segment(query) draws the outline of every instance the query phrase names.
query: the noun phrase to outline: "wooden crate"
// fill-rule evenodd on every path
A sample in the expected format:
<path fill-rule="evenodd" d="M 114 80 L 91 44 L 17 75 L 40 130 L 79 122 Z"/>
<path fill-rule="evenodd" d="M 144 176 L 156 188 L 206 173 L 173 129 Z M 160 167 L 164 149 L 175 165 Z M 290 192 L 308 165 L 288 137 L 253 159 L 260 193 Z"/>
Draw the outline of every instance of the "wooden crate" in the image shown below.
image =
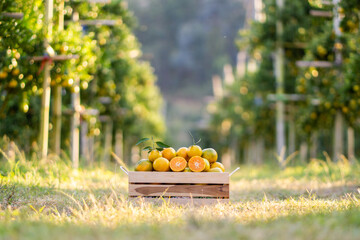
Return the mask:
<path fill-rule="evenodd" d="M 129 172 L 129 199 L 136 199 L 140 198 L 146 201 L 153 201 L 158 202 L 169 201 L 174 203 L 187 204 L 193 204 L 197 205 L 202 204 L 210 204 L 220 202 L 225 203 L 229 203 L 229 173 L 203 172 L 195 173 L 197 172 Z"/>

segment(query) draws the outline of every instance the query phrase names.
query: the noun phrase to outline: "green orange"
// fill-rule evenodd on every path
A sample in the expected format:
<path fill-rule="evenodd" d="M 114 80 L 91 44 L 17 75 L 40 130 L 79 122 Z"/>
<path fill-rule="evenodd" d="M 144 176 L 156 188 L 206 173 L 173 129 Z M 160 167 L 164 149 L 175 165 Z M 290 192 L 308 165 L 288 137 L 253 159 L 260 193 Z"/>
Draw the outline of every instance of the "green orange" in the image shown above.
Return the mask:
<path fill-rule="evenodd" d="M 221 172 L 222 173 L 223 172 L 222 169 L 221 169 L 218 167 L 213 167 L 215 168 L 210 168 L 208 172 Z"/>
<path fill-rule="evenodd" d="M 135 166 L 135 171 L 152 171 L 153 169 L 153 165 L 151 161 L 147 159 L 142 159 L 140 160 L 139 160 Z"/>
<path fill-rule="evenodd" d="M 202 171 L 207 172 L 210 170 L 210 165 L 209 161 L 205 158 L 203 158 L 205 162 L 205 169 Z"/>
<path fill-rule="evenodd" d="M 214 162 L 216 163 L 212 163 L 210 167 L 210 168 L 214 168 L 218 167 L 219 168 L 224 172 L 225 172 L 225 168 L 223 164 L 219 162 Z"/>
<path fill-rule="evenodd" d="M 218 157 L 218 155 L 216 151 L 212 148 L 207 148 L 202 151 L 202 157 L 208 160 L 210 162 L 208 163 L 213 163 L 217 161 Z"/>

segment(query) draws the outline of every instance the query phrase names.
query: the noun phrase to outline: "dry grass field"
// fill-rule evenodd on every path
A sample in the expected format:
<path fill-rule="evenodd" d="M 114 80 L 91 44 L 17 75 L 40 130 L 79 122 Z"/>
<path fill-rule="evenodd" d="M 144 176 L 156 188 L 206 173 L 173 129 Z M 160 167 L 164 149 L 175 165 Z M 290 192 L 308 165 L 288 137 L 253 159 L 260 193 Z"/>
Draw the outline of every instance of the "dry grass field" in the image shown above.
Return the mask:
<path fill-rule="evenodd" d="M 230 185 L 231 197 L 230 204 L 218 204 L 210 206 L 180 206 L 169 203 L 165 197 L 160 205 L 143 202 L 130 202 L 127 198 L 127 176 L 115 165 L 108 169 L 100 168 L 72 170 L 70 165 L 56 159 L 44 161 L 27 161 L 19 156 L 14 159 L 2 157 L 0 161 L 0 239 L 156 239 L 337 239 L 358 239 L 360 235 L 360 164 L 349 164 L 346 160 L 336 163 L 318 160 L 312 162 L 306 166 L 289 166 L 284 171 L 275 166 L 244 166 L 232 176 Z"/>

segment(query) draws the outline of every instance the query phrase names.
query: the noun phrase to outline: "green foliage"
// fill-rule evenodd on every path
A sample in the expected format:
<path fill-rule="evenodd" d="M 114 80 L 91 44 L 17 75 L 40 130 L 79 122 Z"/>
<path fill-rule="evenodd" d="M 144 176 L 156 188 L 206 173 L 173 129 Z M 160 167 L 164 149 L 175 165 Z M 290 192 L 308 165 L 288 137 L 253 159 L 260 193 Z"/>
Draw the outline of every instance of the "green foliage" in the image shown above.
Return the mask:
<path fill-rule="evenodd" d="M 129 136 L 129 142 L 142 135 L 148 134 L 159 136 L 164 133 L 164 124 L 160 113 L 161 107 L 161 96 L 159 90 L 156 86 L 156 80 L 150 65 L 139 60 L 141 54 L 140 47 L 130 28 L 133 24 L 133 20 L 122 0 L 115 0 L 108 4 L 96 4 L 85 1 L 65 1 L 65 20 L 71 20 L 74 12 L 78 12 L 80 20 L 115 19 L 117 23 L 113 26 L 82 26 L 74 21 L 66 25 L 64 30 L 59 30 L 58 22 L 59 18 L 58 10 L 60 1 L 55 1 L 54 26 L 50 44 L 57 55 L 79 55 L 78 59 L 52 62 L 51 79 L 51 87 L 60 85 L 64 87 L 63 94 L 63 108 L 70 107 L 71 93 L 81 90 L 82 109 L 92 107 L 100 110 L 100 115 L 109 115 L 115 123 L 115 127 L 123 130 L 125 137 Z M 44 12 L 42 1 L 36 0 L 26 2 L 18 0 L 14 1 L 1 0 L 0 5 L 0 11 L 24 13 L 24 18 L 20 20 L 0 16 L 0 22 L 2 30 L 0 34 L 0 103 L 0 134 L 7 134 L 13 139 L 20 138 L 26 141 L 25 146 L 37 138 L 40 110 L 40 96 L 43 92 L 42 85 L 43 80 L 42 67 L 44 62 L 29 61 L 29 56 L 43 56 L 43 22 Z M 91 121 L 90 128 L 90 135 L 99 125 L 99 120 L 93 117 L 84 116 L 85 120 Z M 64 131 L 68 131 L 68 125 L 64 125 Z M 68 141 L 65 133 L 63 143 Z"/>

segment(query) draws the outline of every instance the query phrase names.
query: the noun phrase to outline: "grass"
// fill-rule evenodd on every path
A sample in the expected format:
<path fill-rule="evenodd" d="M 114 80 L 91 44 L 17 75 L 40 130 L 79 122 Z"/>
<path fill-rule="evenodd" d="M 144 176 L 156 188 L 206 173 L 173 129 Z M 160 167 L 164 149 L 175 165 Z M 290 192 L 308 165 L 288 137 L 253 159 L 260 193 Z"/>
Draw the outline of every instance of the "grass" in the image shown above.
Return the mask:
<path fill-rule="evenodd" d="M 58 159 L 43 161 L 26 161 L 24 157 L 7 158 L 3 157 L 0 162 L 0 239 L 171 239 L 326 239 L 357 239 L 360 234 L 360 204 L 359 200 L 360 172 L 359 164 L 349 164 L 345 159 L 335 164 L 328 161 L 316 160 L 306 166 L 293 166 L 282 170 L 275 166 L 266 165 L 261 167 L 249 166 L 241 166 L 240 170 L 230 178 L 231 203 L 200 207 L 172 205 L 166 202 L 158 205 L 143 202 L 135 203 L 127 201 L 127 177 L 114 165 L 110 170 L 101 168 L 72 170 L 69 165 Z"/>

